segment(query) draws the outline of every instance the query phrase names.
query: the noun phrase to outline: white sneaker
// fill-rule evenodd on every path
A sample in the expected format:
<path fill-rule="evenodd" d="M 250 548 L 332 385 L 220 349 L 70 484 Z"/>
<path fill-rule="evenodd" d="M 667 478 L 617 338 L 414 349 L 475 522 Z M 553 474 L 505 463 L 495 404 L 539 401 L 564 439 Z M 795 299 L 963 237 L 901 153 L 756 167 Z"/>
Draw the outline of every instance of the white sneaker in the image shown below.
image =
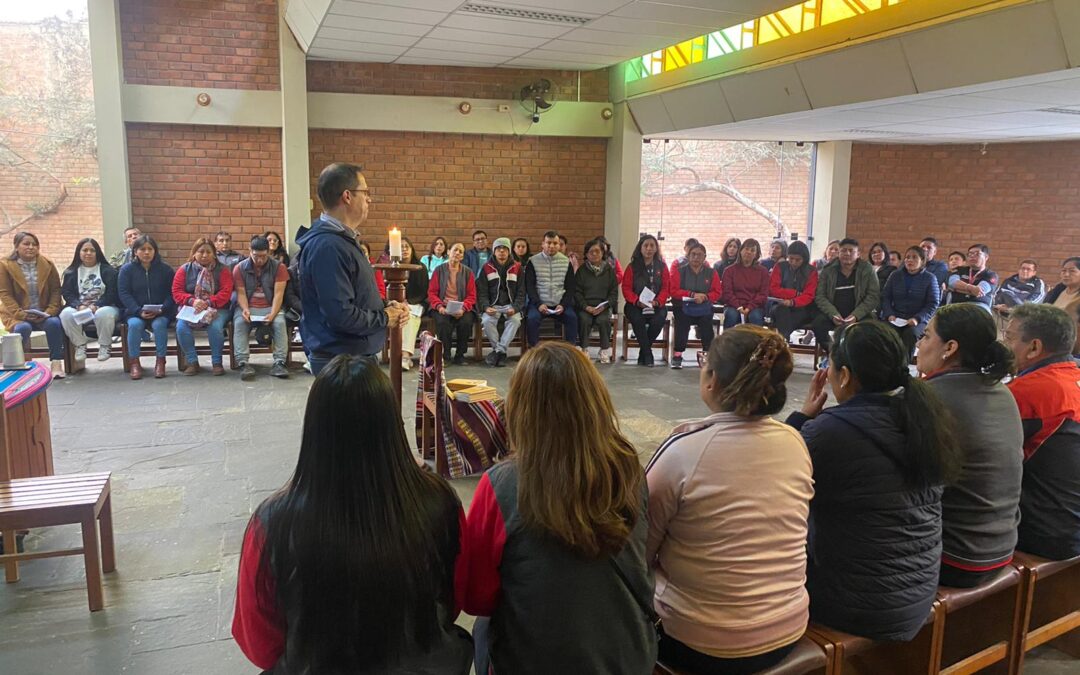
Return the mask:
<path fill-rule="evenodd" d="M 611 364 L 611 349 L 600 349 L 599 362 L 602 364 Z"/>
<path fill-rule="evenodd" d="M 111 345 L 107 343 L 103 344 L 99 343 L 97 359 L 100 362 L 104 362 L 109 360 L 111 356 Z"/>
<path fill-rule="evenodd" d="M 75 360 L 81 362 L 86 360 L 87 352 L 86 345 L 79 345 L 75 347 L 74 356 Z"/>
<path fill-rule="evenodd" d="M 51 371 L 53 378 L 58 379 L 65 379 L 64 365 L 63 361 L 59 360 L 52 360 L 50 364 L 51 366 Z"/>

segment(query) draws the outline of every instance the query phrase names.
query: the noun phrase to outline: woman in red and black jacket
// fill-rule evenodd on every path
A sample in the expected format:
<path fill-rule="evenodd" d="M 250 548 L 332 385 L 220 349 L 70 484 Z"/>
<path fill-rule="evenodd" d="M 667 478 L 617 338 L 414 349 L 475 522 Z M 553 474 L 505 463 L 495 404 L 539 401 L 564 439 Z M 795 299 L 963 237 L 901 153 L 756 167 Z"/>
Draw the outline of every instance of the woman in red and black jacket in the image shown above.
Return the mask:
<path fill-rule="evenodd" d="M 800 241 L 795 241 L 789 246 L 786 260 L 780 262 L 772 268 L 768 296 L 777 300 L 770 314 L 773 326 L 785 340 L 789 340 L 791 332 L 802 327 L 808 326 L 814 314 L 814 299 L 817 286 L 818 272 L 810 263 L 810 254 L 807 245 Z"/>
<path fill-rule="evenodd" d="M 665 326 L 667 311 L 665 306 L 669 296 L 669 272 L 660 256 L 658 240 L 651 235 L 644 235 L 640 239 L 624 272 L 622 283 L 623 294 L 626 301 L 624 311 L 633 328 L 639 347 L 638 365 L 654 366 L 652 346 Z M 641 295 L 647 286 L 654 297 L 649 301 L 642 300 Z"/>
<path fill-rule="evenodd" d="M 197 328 L 206 328 L 211 351 L 212 374 L 216 376 L 224 375 L 223 356 L 225 337 L 225 327 L 231 317 L 231 300 L 234 283 L 231 269 L 219 262 L 213 242 L 205 238 L 199 238 L 192 247 L 190 261 L 176 269 L 172 287 L 172 296 L 178 308 L 190 307 L 197 313 L 207 312 L 196 324 L 178 317 L 176 328 L 177 342 L 188 363 L 182 373 L 189 376 L 197 374 L 200 370 L 193 332 Z"/>
<path fill-rule="evenodd" d="M 490 617 L 487 647 L 483 629 L 475 630 L 478 656 L 489 655 L 496 675 L 608 675 L 651 675 L 657 652 L 656 632 L 651 624 L 653 581 L 645 560 L 647 488 L 635 448 L 619 430 L 608 389 L 587 356 L 568 343 L 554 340 L 529 349 L 511 376 L 506 403 L 507 430 L 514 456 L 489 470 L 480 480 L 467 517 L 465 548 L 469 551 L 463 609 L 477 616 Z M 478 673 L 487 671 L 478 657 Z"/>
<path fill-rule="evenodd" d="M 464 364 L 466 352 L 472 336 L 476 297 L 475 271 L 462 264 L 464 253 L 464 245 L 458 241 L 449 250 L 449 260 L 435 269 L 429 282 L 428 299 L 430 310 L 435 319 L 437 336 L 444 346 L 444 358 L 448 360 L 452 336 L 456 336 L 456 347 L 452 362 L 456 365 Z M 463 304 L 453 312 L 448 311 L 448 303 L 455 301 Z"/>
<path fill-rule="evenodd" d="M 702 243 L 693 243 L 688 250 L 686 262 L 676 267 L 670 282 L 673 304 L 681 305 L 681 311 L 675 313 L 674 353 L 671 366 L 674 370 L 682 367 L 682 353 L 686 348 L 691 325 L 695 326 L 702 343 L 702 353 L 707 352 L 714 336 L 713 324 L 714 304 L 720 301 L 722 290 L 720 274 L 706 263 L 707 251 Z"/>
<path fill-rule="evenodd" d="M 412 459 L 391 384 L 378 365 L 360 356 L 338 355 L 320 372 L 309 393 L 298 462 L 290 483 L 259 505 L 245 533 L 239 569 L 232 635 L 252 664 L 276 675 L 307 673 L 426 673 L 434 675 L 468 675 L 472 661 L 472 644 L 467 633 L 453 623 L 458 612 L 464 569 L 462 541 L 464 514 L 455 492 L 442 478 L 417 466 Z M 367 415 L 362 435 L 356 433 L 356 413 L 360 409 Z"/>

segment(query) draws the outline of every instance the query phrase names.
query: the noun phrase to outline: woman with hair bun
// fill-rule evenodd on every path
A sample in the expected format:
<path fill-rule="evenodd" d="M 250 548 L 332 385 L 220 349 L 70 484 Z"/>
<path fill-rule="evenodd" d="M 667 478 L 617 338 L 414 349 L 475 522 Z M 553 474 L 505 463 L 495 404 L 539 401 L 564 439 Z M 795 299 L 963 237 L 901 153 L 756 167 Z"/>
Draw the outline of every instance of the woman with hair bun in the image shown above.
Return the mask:
<path fill-rule="evenodd" d="M 946 487 L 943 496 L 943 544 L 940 585 L 956 587 L 974 587 L 995 576 L 1010 562 L 1017 539 L 1024 439 L 1021 420 L 1014 397 L 1000 381 L 1013 371 L 1013 356 L 1008 347 L 998 340 L 994 319 L 976 304 L 944 305 L 933 317 L 919 343 L 918 369 L 956 419 L 958 441 L 962 451 L 962 467 L 957 483 Z"/>
<path fill-rule="evenodd" d="M 830 348 L 829 368 L 814 375 L 803 409 L 789 416 L 787 422 L 799 429 L 808 447 L 814 470 L 815 494 L 810 506 L 807 575 L 811 619 L 826 626 L 876 640 L 905 641 L 912 639 L 925 623 L 936 597 L 942 550 L 942 491 L 960 470 L 961 452 L 954 436 L 952 418 L 929 384 L 910 375 L 908 354 L 895 330 L 880 321 L 861 321 L 838 330 Z M 823 410 L 827 382 L 839 404 Z"/>
<path fill-rule="evenodd" d="M 796 430 L 769 417 L 782 409 L 786 401 L 786 382 L 794 366 L 785 338 L 773 331 L 750 324 L 727 330 L 714 340 L 701 366 L 700 397 L 713 414 L 704 419 L 680 425 L 654 455 L 646 471 L 649 488 L 649 530 L 646 555 L 656 574 L 655 608 L 664 621 L 658 656 L 665 665 L 698 673 L 747 673 L 769 668 L 784 658 L 804 633 L 808 620 L 809 599 L 805 588 L 807 521 L 813 489 L 812 468 L 806 445 Z"/>

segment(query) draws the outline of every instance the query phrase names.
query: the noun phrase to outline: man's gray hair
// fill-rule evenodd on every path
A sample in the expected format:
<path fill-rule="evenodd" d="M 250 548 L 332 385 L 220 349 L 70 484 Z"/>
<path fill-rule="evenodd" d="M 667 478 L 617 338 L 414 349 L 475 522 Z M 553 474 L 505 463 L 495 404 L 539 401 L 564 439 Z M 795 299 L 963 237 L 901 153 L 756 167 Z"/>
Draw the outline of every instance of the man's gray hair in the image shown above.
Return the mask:
<path fill-rule="evenodd" d="M 1011 313 L 1011 321 L 1017 323 L 1023 340 L 1028 341 L 1039 339 L 1048 355 L 1053 356 L 1071 353 L 1076 339 L 1077 323 L 1066 311 L 1052 305 L 1046 304 L 1025 303 L 1014 308 Z"/>

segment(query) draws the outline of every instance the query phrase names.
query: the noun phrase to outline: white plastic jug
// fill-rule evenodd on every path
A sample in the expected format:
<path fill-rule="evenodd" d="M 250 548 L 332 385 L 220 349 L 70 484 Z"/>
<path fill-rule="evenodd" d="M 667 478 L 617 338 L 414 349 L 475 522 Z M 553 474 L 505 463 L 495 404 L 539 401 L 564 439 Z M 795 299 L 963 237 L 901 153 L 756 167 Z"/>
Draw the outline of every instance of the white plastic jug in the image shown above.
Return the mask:
<path fill-rule="evenodd" d="M 21 334 L 15 333 L 11 333 L 0 337 L 0 362 L 4 368 L 19 368 L 24 367 L 26 362 L 23 347 Z"/>

